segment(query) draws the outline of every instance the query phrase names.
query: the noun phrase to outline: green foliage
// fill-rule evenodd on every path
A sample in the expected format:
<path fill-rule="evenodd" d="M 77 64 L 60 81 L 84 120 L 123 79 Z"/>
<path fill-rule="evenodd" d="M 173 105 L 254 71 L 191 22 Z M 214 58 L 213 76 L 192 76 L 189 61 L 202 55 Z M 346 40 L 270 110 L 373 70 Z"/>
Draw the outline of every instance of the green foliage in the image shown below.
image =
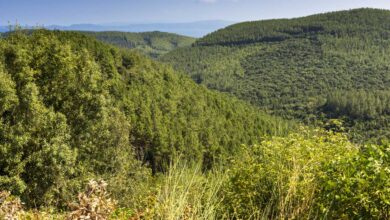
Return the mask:
<path fill-rule="evenodd" d="M 390 91 L 371 91 L 357 90 L 359 91 L 339 92 L 335 92 L 331 94 L 327 97 L 325 105 L 323 107 L 325 112 L 331 113 L 333 117 L 347 116 L 353 119 L 366 119 L 368 120 L 376 118 L 380 116 L 390 115 Z"/>
<path fill-rule="evenodd" d="M 30 60 L 26 51 L 11 43 L 7 45 L 1 44 L 1 59 L 4 63 L 5 69 L 2 74 L 2 87 L 1 92 L 2 100 L 0 136 L 0 155 L 1 172 L 0 183 L 1 187 L 8 189 L 17 194 L 23 193 L 23 197 L 31 205 L 36 204 L 49 203 L 53 202 L 51 196 L 62 189 L 64 187 L 62 182 L 67 176 L 72 175 L 74 171 L 73 167 L 75 163 L 77 153 L 69 146 L 69 129 L 66 123 L 66 119 L 64 115 L 49 108 L 39 99 L 39 93 L 38 88 L 34 82 L 33 77 L 35 71 L 31 69 L 28 63 Z M 14 39 L 22 40 L 24 36 L 15 36 Z M 57 200 L 62 195 L 57 195 Z"/>
<path fill-rule="evenodd" d="M 355 218 L 357 217 L 367 219 L 390 219 L 390 213 L 390 146 L 367 145 L 352 156 L 343 160 L 331 160 L 325 167 L 325 172 L 320 178 L 319 191 L 317 199 L 317 203 L 321 210 L 323 216 L 330 219 L 339 218 Z"/>
<path fill-rule="evenodd" d="M 285 135 L 293 125 L 279 118 L 270 116 L 247 104 L 234 98 L 211 91 L 194 83 L 184 75 L 176 73 L 169 67 L 150 60 L 133 52 L 118 49 L 104 44 L 78 33 L 37 30 L 27 35 L 20 31 L 13 32 L 0 41 L 0 186 L 21 197 L 28 207 L 37 207 L 51 205 L 63 208 L 68 200 L 81 188 L 83 183 L 91 178 L 108 180 L 108 184 L 112 186 L 111 193 L 120 205 L 134 204 L 148 192 L 147 188 L 152 176 L 148 165 L 154 173 L 166 170 L 173 155 L 179 152 L 185 154 L 185 160 L 201 162 L 205 170 L 211 168 L 215 162 L 222 161 L 225 156 L 238 150 L 242 143 L 253 144 L 268 135 Z"/>
<path fill-rule="evenodd" d="M 228 172 L 229 180 L 222 189 L 222 195 L 224 195 L 224 199 L 223 203 L 227 210 L 223 213 L 230 213 L 232 217 L 240 219 L 298 219 L 315 218 L 316 214 L 313 208 L 315 200 L 317 196 L 316 192 L 318 185 L 318 181 L 323 172 L 323 164 L 331 160 L 345 160 L 351 152 L 355 152 L 357 148 L 349 142 L 344 135 L 336 134 L 319 130 L 314 131 L 302 130 L 298 133 L 292 134 L 284 138 L 274 137 L 250 148 L 245 147 L 241 154 L 233 158 L 231 168 Z"/>
<path fill-rule="evenodd" d="M 195 42 L 194 38 L 169 33 L 161 32 L 144 32 L 140 33 L 120 32 L 82 32 L 82 33 L 107 43 L 123 48 L 135 49 L 141 52 L 154 58 L 160 57 L 160 56 L 177 48 L 190 46 L 191 44 Z"/>
<path fill-rule="evenodd" d="M 389 158 L 390 154 L 389 145 L 368 145 L 360 148 L 348 141 L 346 136 L 332 131 L 316 130 L 310 130 L 303 128 L 285 137 L 270 137 L 258 144 L 251 147 L 242 146 L 242 150 L 231 156 L 231 164 L 220 167 L 214 167 L 210 172 L 202 172 L 202 164 L 195 162 L 186 162 L 180 157 L 171 164 L 167 172 L 155 176 L 152 184 L 140 181 L 146 191 L 133 191 L 132 193 L 142 195 L 142 199 L 132 199 L 115 210 L 111 215 L 111 219 L 361 219 L 388 219 L 390 213 Z M 22 214 L 23 218 L 34 216 L 40 219 L 61 219 L 66 213 L 59 215 L 51 211 L 36 213 L 30 211 Z M 100 202 L 111 201 L 105 199 L 93 202 L 89 193 L 79 196 L 80 205 L 84 207 L 91 201 L 91 208 Z M 68 214 L 76 216 L 89 213 L 83 208 Z M 102 210 L 113 206 L 102 206 Z"/>
<path fill-rule="evenodd" d="M 351 138 L 356 141 L 363 140 L 369 140 L 372 142 L 376 142 L 380 143 L 387 140 L 390 136 L 389 130 L 390 128 L 390 94 L 388 90 L 372 90 L 368 91 L 364 90 L 353 90 L 349 91 L 338 91 L 330 93 L 327 97 L 325 103 L 316 110 L 317 114 L 321 114 L 325 115 L 325 118 L 336 118 L 344 120 L 344 126 L 347 126 Z"/>
<path fill-rule="evenodd" d="M 307 122 L 332 118 L 338 112 L 322 114 L 322 108 L 328 97 L 332 96 L 335 91 L 339 91 L 339 97 L 346 92 L 354 93 L 362 90 L 369 91 L 387 90 L 390 85 L 389 60 L 390 47 L 389 40 L 390 33 L 387 24 L 390 19 L 390 12 L 385 10 L 367 9 L 357 9 L 353 10 L 315 15 L 302 18 L 261 21 L 240 23 L 212 33 L 196 41 L 193 47 L 177 49 L 161 57 L 162 61 L 172 64 L 177 69 L 186 71 L 197 83 L 204 84 L 209 88 L 228 93 L 247 101 L 275 114 L 288 118 L 297 118 Z M 373 109 L 380 105 L 376 105 L 371 109 L 367 109 L 362 123 L 348 123 L 354 120 L 354 115 L 346 124 L 356 138 L 355 140 L 363 141 L 373 137 L 386 136 L 387 126 L 380 127 L 387 122 L 383 117 L 385 106 L 379 111 Z M 367 137 L 363 131 L 371 132 Z M 378 100 L 385 95 L 379 95 Z M 374 114 L 376 119 L 371 120 Z"/>
<path fill-rule="evenodd" d="M 321 130 L 308 130 L 304 129 L 285 137 L 271 138 L 250 148 L 245 147 L 242 152 L 233 158 L 231 166 L 227 173 L 228 180 L 221 189 L 224 207 L 221 212 L 230 218 L 249 219 L 354 219 L 360 218 L 369 219 L 388 219 L 390 214 L 390 193 L 389 189 L 390 167 L 390 154 L 389 145 L 367 145 L 359 148 L 350 142 L 345 135 Z"/>

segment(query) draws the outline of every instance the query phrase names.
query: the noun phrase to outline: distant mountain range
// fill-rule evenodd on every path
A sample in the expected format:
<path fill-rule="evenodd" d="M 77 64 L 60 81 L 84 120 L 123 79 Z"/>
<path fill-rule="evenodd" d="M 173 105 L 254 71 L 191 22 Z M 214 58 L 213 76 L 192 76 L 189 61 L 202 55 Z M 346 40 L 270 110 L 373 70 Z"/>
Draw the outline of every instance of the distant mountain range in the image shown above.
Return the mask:
<path fill-rule="evenodd" d="M 142 32 L 157 31 L 166 32 L 195 37 L 201 37 L 207 34 L 235 23 L 231 21 L 213 20 L 207 21 L 202 21 L 183 23 L 156 23 L 134 24 L 117 23 L 107 24 L 74 24 L 69 26 L 65 26 L 55 25 L 45 26 L 45 28 L 52 30 L 65 30 L 88 31 L 111 31 L 134 32 Z M 6 26 L 0 26 L 0 32 L 6 32 L 9 28 Z"/>

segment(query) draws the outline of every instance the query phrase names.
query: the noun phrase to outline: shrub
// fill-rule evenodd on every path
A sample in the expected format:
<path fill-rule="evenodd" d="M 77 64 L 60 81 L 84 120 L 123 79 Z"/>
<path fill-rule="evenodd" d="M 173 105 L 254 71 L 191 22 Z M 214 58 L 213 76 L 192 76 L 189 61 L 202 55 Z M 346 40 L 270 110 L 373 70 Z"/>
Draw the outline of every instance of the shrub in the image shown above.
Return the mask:
<path fill-rule="evenodd" d="M 318 198 L 317 204 L 322 212 L 321 215 L 331 219 L 338 218 L 353 219 L 357 218 L 370 219 L 390 219 L 390 145 L 386 146 L 368 145 L 363 148 L 352 156 L 344 160 L 332 160 L 326 165 L 325 170 L 320 179 L 320 187 L 318 190 Z"/>
<path fill-rule="evenodd" d="M 324 163 L 335 158 L 342 160 L 356 149 L 354 145 L 350 143 L 344 135 L 320 130 L 311 131 L 307 130 L 303 130 L 298 133 L 289 135 L 288 137 L 272 137 L 258 145 L 251 147 L 243 147 L 243 152 L 232 160 L 232 167 L 229 171 L 229 180 L 222 190 L 224 197 L 225 212 L 230 213 L 230 218 L 255 219 L 265 218 L 266 219 L 290 219 L 315 217 L 316 213 L 312 209 L 318 186 L 318 178 L 321 176 Z"/>

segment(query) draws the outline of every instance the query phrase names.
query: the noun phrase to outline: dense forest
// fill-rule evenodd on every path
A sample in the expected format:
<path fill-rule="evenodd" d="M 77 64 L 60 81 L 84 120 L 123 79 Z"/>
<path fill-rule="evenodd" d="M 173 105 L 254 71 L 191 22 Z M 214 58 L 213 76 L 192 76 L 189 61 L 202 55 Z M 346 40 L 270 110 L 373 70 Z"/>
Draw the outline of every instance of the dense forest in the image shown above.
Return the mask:
<path fill-rule="evenodd" d="M 99 40 L 119 47 L 132 49 L 136 49 L 141 52 L 154 58 L 156 58 L 179 47 L 186 47 L 190 45 L 195 42 L 195 38 L 162 32 L 144 32 L 140 33 L 122 32 L 81 32 L 84 34 L 94 37 Z"/>
<path fill-rule="evenodd" d="M 93 219 L 159 219 L 163 220 L 196 219 L 390 219 L 390 151 L 389 136 L 390 102 L 387 36 L 386 19 L 390 20 L 390 11 L 360 9 L 289 20 L 260 21 L 235 25 L 201 38 L 190 47 L 178 48 L 155 60 L 139 52 L 101 42 L 89 33 L 40 30 L 26 31 L 16 30 L 0 38 L 0 219 L 65 219 L 70 220 Z"/>
<path fill-rule="evenodd" d="M 115 176 L 129 171 L 128 167 L 134 156 L 149 166 L 153 172 L 163 171 L 177 152 L 183 154 L 188 160 L 202 162 L 205 169 L 209 168 L 223 156 L 237 151 L 241 144 L 254 144 L 269 135 L 285 135 L 290 127 L 289 123 L 261 112 L 256 108 L 234 98 L 212 92 L 194 83 L 184 75 L 177 74 L 169 67 L 156 63 L 133 52 L 119 50 L 77 33 L 37 31 L 30 36 L 20 33 L 13 34 L 1 41 L 0 48 L 1 69 L 0 104 L 1 123 L 0 132 L 0 157 L 1 171 L 0 186 L 9 188 L 12 192 L 22 196 L 29 206 L 38 207 L 46 203 L 57 202 L 50 199 L 54 193 L 65 189 L 74 181 L 86 176 L 109 176 L 115 183 Z"/>
<path fill-rule="evenodd" d="M 191 37 L 168 33 L 156 31 L 152 32 L 144 32 L 136 33 L 130 32 L 108 31 L 105 32 L 77 31 L 85 35 L 90 36 L 98 40 L 112 45 L 120 48 L 129 49 L 133 49 L 140 53 L 148 56 L 152 58 L 157 58 L 175 49 L 183 47 L 188 47 L 194 43 L 196 39 Z M 30 34 L 36 29 L 42 29 L 38 26 L 29 28 L 24 28 L 19 25 L 9 26 L 9 31 L 4 33 L 0 33 L 0 37 L 9 35 L 9 34 L 16 30 L 25 32 L 26 34 Z"/>
<path fill-rule="evenodd" d="M 330 113 L 331 108 L 327 108 L 327 114 L 322 114 L 325 106 L 334 91 L 346 92 L 351 96 L 359 97 L 362 90 L 375 93 L 379 90 L 386 94 L 390 84 L 390 70 L 389 61 L 390 46 L 389 11 L 376 9 L 357 9 L 353 10 L 314 15 L 302 18 L 260 21 L 240 23 L 212 33 L 196 41 L 193 47 L 178 49 L 163 56 L 161 60 L 172 64 L 178 69 L 185 71 L 197 82 L 205 85 L 209 88 L 229 93 L 271 112 L 287 118 L 297 118 L 305 121 L 324 120 L 322 116 L 337 117 L 342 116 L 336 112 Z M 376 117 L 366 117 L 362 122 L 348 123 L 354 131 L 360 130 L 360 136 L 365 136 L 365 130 L 385 132 L 389 129 L 387 113 L 381 111 L 374 113 Z M 353 121 L 356 115 L 343 114 L 344 120 Z M 372 108 L 382 108 L 378 102 L 370 102 Z"/>

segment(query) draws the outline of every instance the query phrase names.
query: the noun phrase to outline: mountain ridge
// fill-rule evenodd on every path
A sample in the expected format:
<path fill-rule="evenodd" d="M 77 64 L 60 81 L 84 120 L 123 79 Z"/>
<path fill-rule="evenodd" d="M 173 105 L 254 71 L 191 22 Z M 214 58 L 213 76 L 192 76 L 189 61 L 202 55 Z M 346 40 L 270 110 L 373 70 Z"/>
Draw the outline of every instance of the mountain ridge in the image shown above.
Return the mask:
<path fill-rule="evenodd" d="M 356 9 L 322 13 L 302 17 L 294 18 L 271 19 L 267 20 L 252 21 L 237 23 L 211 33 L 199 39 L 196 43 L 198 45 L 212 45 L 213 40 L 220 45 L 233 45 L 243 43 L 252 43 L 264 41 L 281 41 L 286 39 L 290 35 L 299 34 L 303 31 L 305 33 L 311 33 L 316 34 L 316 32 L 327 33 L 331 33 L 336 31 L 332 25 L 337 25 L 348 23 L 345 26 L 352 24 L 358 24 L 362 27 L 368 28 L 373 24 L 362 22 L 358 19 L 366 13 L 374 15 L 371 19 L 377 18 L 376 23 L 377 25 L 380 20 L 385 28 L 387 26 L 387 21 L 390 15 L 390 11 L 383 9 L 361 8 Z M 228 39 L 232 37 L 231 35 L 238 35 L 236 41 L 227 42 L 224 38 Z M 237 32 L 240 32 L 246 36 L 240 36 Z M 305 23 L 303 27 L 300 23 Z"/>
<path fill-rule="evenodd" d="M 75 24 L 67 26 L 61 25 L 48 25 L 43 27 L 50 30 L 82 31 L 110 31 L 133 32 L 148 32 L 155 31 L 166 32 L 189 36 L 194 37 L 200 37 L 211 32 L 235 23 L 236 22 L 231 21 L 217 20 L 207 20 L 203 21 L 199 21 L 178 23 L 134 23 L 112 24 Z M 0 26 L 0 32 L 5 32 L 10 29 L 6 26 Z M 33 28 L 35 26 L 26 26 L 29 28 Z"/>

